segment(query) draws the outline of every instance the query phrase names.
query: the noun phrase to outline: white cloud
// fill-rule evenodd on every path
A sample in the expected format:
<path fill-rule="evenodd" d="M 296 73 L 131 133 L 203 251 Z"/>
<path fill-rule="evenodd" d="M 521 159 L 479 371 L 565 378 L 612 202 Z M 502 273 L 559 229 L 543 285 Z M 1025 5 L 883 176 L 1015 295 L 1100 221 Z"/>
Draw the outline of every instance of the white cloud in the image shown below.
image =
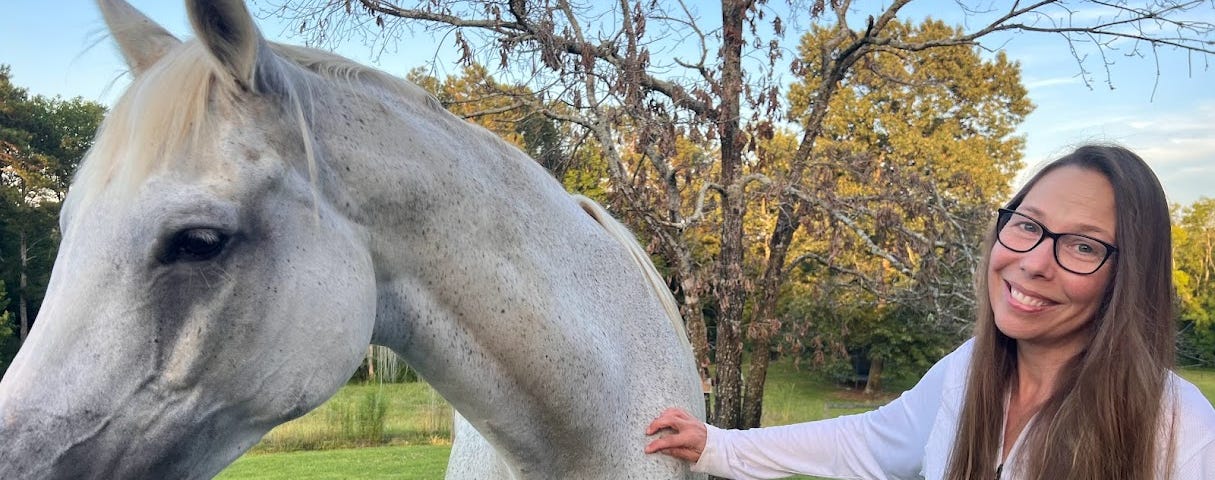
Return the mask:
<path fill-rule="evenodd" d="M 1068 77 L 1062 77 L 1048 78 L 1036 80 L 1029 80 L 1024 83 L 1024 85 L 1028 91 L 1033 92 L 1051 87 L 1054 87 L 1062 85 L 1076 85 L 1081 83 L 1081 79 L 1075 76 L 1070 76 Z"/>

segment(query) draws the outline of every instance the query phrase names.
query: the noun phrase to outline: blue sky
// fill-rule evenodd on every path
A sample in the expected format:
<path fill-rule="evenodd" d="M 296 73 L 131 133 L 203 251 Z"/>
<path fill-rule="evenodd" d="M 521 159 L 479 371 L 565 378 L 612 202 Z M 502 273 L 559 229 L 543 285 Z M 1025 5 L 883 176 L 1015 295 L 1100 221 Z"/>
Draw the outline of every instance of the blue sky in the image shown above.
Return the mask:
<path fill-rule="evenodd" d="M 1002 37 L 997 45 L 1022 66 L 1023 79 L 1037 108 L 1020 127 L 1027 140 L 1026 163 L 1030 169 L 1064 153 L 1080 142 L 1111 141 L 1131 147 L 1153 165 L 1172 203 L 1188 204 L 1202 196 L 1215 197 L 1215 58 L 1204 58 L 1162 49 L 1157 56 L 1136 57 L 1114 54 L 1111 70 L 1112 90 L 1099 63 L 1090 63 L 1094 81 L 1087 87 L 1078 76 L 1080 70 L 1064 42 L 1055 36 L 1021 34 Z M 122 60 L 109 39 L 94 2 L 85 0 L 64 0 L 56 2 L 9 0 L 0 19 L 0 63 L 11 65 L 14 82 L 36 94 L 83 98 L 111 104 L 129 81 Z M 402 46 L 380 55 L 355 40 L 338 46 L 341 54 L 398 75 L 437 59 L 436 72 L 443 74 L 456 68 L 441 64 L 450 56 L 450 48 L 439 47 L 438 55 L 430 38 Z M 166 0 L 135 0 L 131 3 L 179 36 L 190 36 L 182 2 Z M 907 19 L 929 14 L 956 24 L 965 18 L 941 6 L 952 7 L 954 2 L 919 0 L 904 10 Z M 262 18 L 258 24 L 270 39 L 300 44 L 303 40 L 285 35 L 293 26 Z M 1215 8 L 1203 14 L 1208 21 L 1215 22 Z M 858 10 L 865 11 L 869 2 L 857 1 Z M 266 7 L 264 2 L 252 6 L 255 13 Z M 864 18 L 859 11 L 852 18 Z"/>

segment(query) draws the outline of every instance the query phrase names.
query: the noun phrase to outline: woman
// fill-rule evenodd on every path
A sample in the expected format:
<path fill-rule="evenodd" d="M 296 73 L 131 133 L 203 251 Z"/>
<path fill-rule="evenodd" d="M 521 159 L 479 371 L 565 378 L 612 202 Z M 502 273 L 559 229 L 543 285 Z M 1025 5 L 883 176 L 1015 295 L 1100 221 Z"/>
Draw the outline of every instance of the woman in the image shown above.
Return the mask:
<path fill-rule="evenodd" d="M 719 430 L 679 410 L 667 410 L 652 422 L 647 434 L 668 433 L 647 445 L 646 453 L 663 453 L 695 463 L 693 469 L 732 478 L 775 478 L 796 473 L 838 478 L 1021 479 L 1215 479 L 1215 410 L 1194 386 L 1173 373 L 1174 323 L 1169 210 L 1162 188 L 1148 166 L 1131 151 L 1114 146 L 1085 146 L 1045 167 L 998 213 L 994 228 L 987 235 L 977 281 L 978 301 L 975 337 L 936 364 L 915 387 L 887 405 L 870 413 L 795 425 L 741 431 Z"/>

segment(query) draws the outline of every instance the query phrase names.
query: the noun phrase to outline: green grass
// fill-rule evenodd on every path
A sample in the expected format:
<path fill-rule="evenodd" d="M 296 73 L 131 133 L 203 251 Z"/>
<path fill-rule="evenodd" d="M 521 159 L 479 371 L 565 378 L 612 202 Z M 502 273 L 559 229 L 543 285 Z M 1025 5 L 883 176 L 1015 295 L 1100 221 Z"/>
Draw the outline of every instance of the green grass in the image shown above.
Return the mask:
<path fill-rule="evenodd" d="M 873 396 L 867 396 L 860 392 L 841 387 L 819 377 L 806 368 L 799 369 L 789 361 L 771 363 L 764 395 L 764 412 L 761 424 L 769 426 L 790 424 L 836 417 L 871 410 L 885 404 L 898 394 L 889 392 Z"/>
<path fill-rule="evenodd" d="M 374 479 L 427 480 L 443 478 L 451 446 L 443 445 L 415 445 L 317 451 L 308 451 L 266 454 L 251 453 L 244 456 L 215 478 L 223 480 L 239 480 L 248 479 L 271 480 Z"/>
<path fill-rule="evenodd" d="M 341 479 L 350 478 L 439 479 L 443 477 L 450 449 L 451 409 L 429 386 L 422 383 L 375 385 L 348 385 L 327 403 L 305 416 L 276 428 L 260 444 L 216 477 L 227 480 L 254 479 Z M 765 394 L 763 425 L 780 425 L 835 417 L 870 410 L 887 402 L 912 383 L 894 384 L 891 393 L 870 397 L 823 380 L 806 369 L 797 369 L 789 362 L 778 362 L 771 365 Z M 343 419 L 373 418 L 358 412 L 376 409 L 374 399 L 383 402 L 382 436 L 373 448 L 351 448 L 367 440 L 347 438 L 370 428 L 340 425 Z M 1215 370 L 1183 369 L 1179 374 L 1197 385 L 1207 398 L 1215 402 Z M 332 449 L 320 451 L 291 451 L 302 449 Z"/>

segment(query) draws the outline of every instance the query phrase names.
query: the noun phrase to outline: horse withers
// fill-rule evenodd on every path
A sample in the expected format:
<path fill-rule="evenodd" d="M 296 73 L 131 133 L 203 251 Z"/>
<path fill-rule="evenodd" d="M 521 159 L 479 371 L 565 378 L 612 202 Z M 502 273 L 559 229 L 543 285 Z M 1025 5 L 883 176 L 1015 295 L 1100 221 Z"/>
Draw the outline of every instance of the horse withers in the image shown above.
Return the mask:
<path fill-rule="evenodd" d="M 0 476 L 7 479 L 80 478 L 210 478 L 256 443 L 269 429 L 319 406 L 347 381 L 369 343 L 393 348 L 460 412 L 448 478 L 685 478 L 687 466 L 665 456 L 644 456 L 645 425 L 665 407 L 676 406 L 703 413 L 700 383 L 671 297 L 635 240 L 593 202 L 573 198 L 534 161 L 487 131 L 452 116 L 420 88 L 321 51 L 269 43 L 262 38 L 242 2 L 196 0 L 187 5 L 197 39 L 182 42 L 120 0 L 100 0 L 101 10 L 135 78 L 104 122 L 74 181 L 60 217 L 63 239 L 37 323 L 0 384 Z"/>

